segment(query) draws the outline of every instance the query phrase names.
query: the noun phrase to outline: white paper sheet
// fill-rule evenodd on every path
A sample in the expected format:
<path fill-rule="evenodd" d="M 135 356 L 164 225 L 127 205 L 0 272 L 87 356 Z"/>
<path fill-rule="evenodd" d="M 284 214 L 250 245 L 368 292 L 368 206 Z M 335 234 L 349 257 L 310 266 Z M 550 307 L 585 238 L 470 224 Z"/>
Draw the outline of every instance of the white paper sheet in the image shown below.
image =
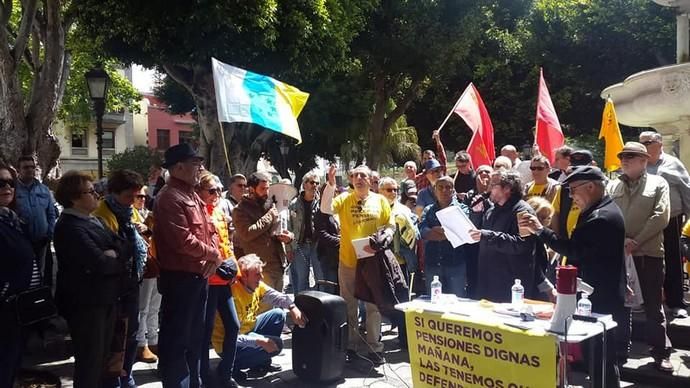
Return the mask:
<path fill-rule="evenodd" d="M 470 244 L 477 243 L 470 236 L 469 231 L 476 228 L 465 213 L 457 206 L 450 206 L 437 212 L 436 215 L 444 229 L 445 236 L 454 248 L 464 244 Z"/>

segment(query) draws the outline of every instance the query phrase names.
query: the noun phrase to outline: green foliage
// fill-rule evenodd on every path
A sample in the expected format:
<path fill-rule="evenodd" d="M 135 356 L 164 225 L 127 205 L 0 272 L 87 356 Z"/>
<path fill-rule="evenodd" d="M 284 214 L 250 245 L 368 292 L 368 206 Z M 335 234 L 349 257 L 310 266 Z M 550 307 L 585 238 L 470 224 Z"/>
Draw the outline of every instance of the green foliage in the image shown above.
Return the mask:
<path fill-rule="evenodd" d="M 425 98 L 413 105 L 408 114 L 409 123 L 421 129 L 420 138 L 431 146 L 430 131 L 436 127 L 470 81 L 474 82 L 488 108 L 495 130 L 495 141 L 497 148 L 509 143 L 519 146 L 533 142 L 539 68 L 543 67 L 548 87 L 567 139 L 593 136 L 598 133 L 604 103 L 599 94 L 605 87 L 623 80 L 633 73 L 673 62 L 675 27 L 673 11 L 646 0 L 519 0 L 496 0 L 484 8 L 486 17 L 479 28 L 486 33 L 471 47 L 472 54 L 458 67 L 446 85 L 431 87 Z M 464 149 L 469 142 L 471 134 L 462 120 L 454 115 L 443 130 L 443 139 L 448 149 Z"/>
<path fill-rule="evenodd" d="M 152 166 L 160 166 L 162 159 L 160 153 L 145 146 L 137 146 L 120 153 L 114 154 L 107 162 L 107 169 L 110 171 L 122 169 L 129 169 L 138 173 L 146 179 Z"/>

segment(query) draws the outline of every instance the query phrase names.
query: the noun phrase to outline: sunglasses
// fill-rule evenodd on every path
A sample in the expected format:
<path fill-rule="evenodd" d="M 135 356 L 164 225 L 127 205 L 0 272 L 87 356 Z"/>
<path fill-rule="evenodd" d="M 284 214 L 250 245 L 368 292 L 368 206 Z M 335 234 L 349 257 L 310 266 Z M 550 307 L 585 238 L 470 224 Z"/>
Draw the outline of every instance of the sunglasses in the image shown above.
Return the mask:
<path fill-rule="evenodd" d="M 318 185 L 319 183 L 318 181 L 308 180 L 310 181 L 306 181 L 305 183 L 313 185 Z"/>
<path fill-rule="evenodd" d="M 657 142 L 652 140 L 648 140 L 648 141 L 641 142 L 641 144 L 645 145 L 643 146 L 647 146 L 657 143 Z"/>
<path fill-rule="evenodd" d="M 221 192 L 221 190 L 217 188 L 212 188 L 214 189 L 208 189 L 207 192 L 212 195 L 219 195 Z"/>
<path fill-rule="evenodd" d="M 6 185 L 10 187 L 11 188 L 15 188 L 15 180 L 13 179 L 0 179 L 0 188 L 2 188 L 6 186 Z"/>
<path fill-rule="evenodd" d="M 387 192 L 396 192 L 396 193 L 400 190 L 397 188 L 385 188 L 382 190 L 385 190 Z"/>
<path fill-rule="evenodd" d="M 540 166 L 530 166 L 530 170 L 533 171 L 541 171 L 545 170 L 546 167 Z"/>

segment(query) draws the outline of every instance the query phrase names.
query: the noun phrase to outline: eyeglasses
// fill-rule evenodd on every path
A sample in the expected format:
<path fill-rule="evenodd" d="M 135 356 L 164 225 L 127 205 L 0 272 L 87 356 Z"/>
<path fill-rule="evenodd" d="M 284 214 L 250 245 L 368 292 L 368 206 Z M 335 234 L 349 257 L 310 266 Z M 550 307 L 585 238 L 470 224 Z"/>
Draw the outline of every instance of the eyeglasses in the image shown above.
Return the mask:
<path fill-rule="evenodd" d="M 438 190 L 449 191 L 454 189 L 455 188 L 451 185 L 437 185 L 436 188 Z"/>
<path fill-rule="evenodd" d="M 397 188 L 385 188 L 382 190 L 385 190 L 387 192 L 396 192 L 396 193 L 400 190 Z"/>
<path fill-rule="evenodd" d="M 308 181 L 305 182 L 305 183 L 313 185 L 318 185 L 319 183 L 318 181 L 310 180 Z"/>
<path fill-rule="evenodd" d="M 656 141 L 652 140 L 647 140 L 649 141 L 644 141 L 640 143 L 644 145 L 645 146 L 649 146 L 649 145 L 657 143 Z"/>
<path fill-rule="evenodd" d="M 6 186 L 8 186 L 11 188 L 15 188 L 15 183 L 14 179 L 0 179 L 0 188 L 2 188 Z"/>
<path fill-rule="evenodd" d="M 533 171 L 542 171 L 547 167 L 541 166 L 530 166 L 530 170 Z"/>
<path fill-rule="evenodd" d="M 212 188 L 214 189 L 208 189 L 207 192 L 212 195 L 219 195 L 221 192 L 221 190 L 217 188 Z"/>

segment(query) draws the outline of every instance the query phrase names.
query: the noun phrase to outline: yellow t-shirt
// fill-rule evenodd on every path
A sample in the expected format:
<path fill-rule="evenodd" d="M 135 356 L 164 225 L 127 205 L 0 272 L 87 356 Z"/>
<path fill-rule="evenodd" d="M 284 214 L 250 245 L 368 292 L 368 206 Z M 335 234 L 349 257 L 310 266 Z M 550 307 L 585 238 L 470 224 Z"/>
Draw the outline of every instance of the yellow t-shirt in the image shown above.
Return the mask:
<path fill-rule="evenodd" d="M 348 195 L 340 195 L 333 199 L 332 206 L 334 213 L 339 216 L 341 227 L 341 241 L 339 253 L 340 264 L 353 269 L 356 265 L 356 255 L 351 240 L 362 238 L 369 236 L 377 231 L 379 227 L 392 224 L 391 217 L 391 209 L 385 197 L 375 193 L 370 193 L 365 200 L 359 200 L 355 193 L 351 193 Z"/>
<path fill-rule="evenodd" d="M 573 202 L 567 216 L 566 224 L 567 234 L 570 239 L 574 230 L 577 224 L 581 211 L 581 209 Z M 553 205 L 556 212 L 558 212 L 560 208 L 560 201 L 562 190 L 558 190 L 554 198 Z M 558 216 L 561 217 L 560 213 Z"/>
<path fill-rule="evenodd" d="M 545 192 L 546 184 L 537 184 L 535 183 L 530 187 L 526 194 L 526 197 L 539 196 L 544 196 Z"/>
<path fill-rule="evenodd" d="M 253 293 L 246 289 L 240 281 L 236 281 L 230 286 L 236 310 L 240 324 L 239 334 L 248 334 L 255 325 L 257 317 L 265 310 L 261 310 L 261 301 L 268 290 L 269 286 L 262 281 Z M 222 353 L 223 343 L 225 333 L 224 328 L 220 314 L 215 314 L 214 326 L 212 336 L 212 344 L 217 353 Z"/>

